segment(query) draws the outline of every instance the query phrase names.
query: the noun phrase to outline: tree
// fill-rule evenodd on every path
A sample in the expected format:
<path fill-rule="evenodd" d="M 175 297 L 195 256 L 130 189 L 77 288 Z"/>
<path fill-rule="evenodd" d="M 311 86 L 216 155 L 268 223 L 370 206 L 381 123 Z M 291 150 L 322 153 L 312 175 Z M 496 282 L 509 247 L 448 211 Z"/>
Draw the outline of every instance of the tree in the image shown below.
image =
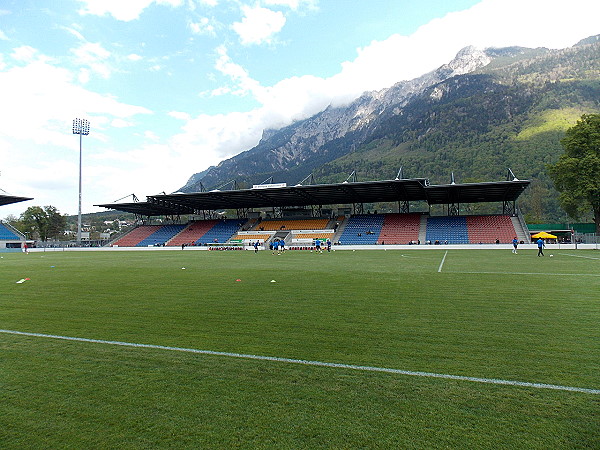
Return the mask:
<path fill-rule="evenodd" d="M 43 208 L 38 206 L 32 206 L 27 209 L 20 217 L 21 226 L 20 230 L 32 237 L 37 236 L 40 240 L 45 241 L 49 238 L 53 238 L 57 239 L 62 233 L 66 225 L 66 217 L 60 214 L 56 207 L 51 206 L 47 206 Z"/>
<path fill-rule="evenodd" d="M 572 218 L 577 219 L 591 210 L 593 214 L 597 234 L 600 234 L 600 114 L 584 114 L 572 128 L 568 129 L 561 143 L 565 151 L 559 158 L 557 163 L 548 167 L 550 176 L 560 194 L 559 199 L 562 207 Z"/>
<path fill-rule="evenodd" d="M 66 217 L 59 212 L 58 209 L 52 206 L 47 206 L 44 208 L 48 218 L 48 224 L 47 235 L 57 240 L 63 233 L 65 229 L 67 221 L 66 222 Z"/>

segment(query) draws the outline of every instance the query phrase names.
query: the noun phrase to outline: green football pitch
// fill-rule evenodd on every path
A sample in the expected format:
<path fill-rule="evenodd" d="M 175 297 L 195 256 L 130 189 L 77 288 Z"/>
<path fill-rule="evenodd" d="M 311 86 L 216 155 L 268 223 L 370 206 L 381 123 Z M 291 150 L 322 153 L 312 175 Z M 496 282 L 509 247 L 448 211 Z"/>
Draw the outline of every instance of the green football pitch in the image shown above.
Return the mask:
<path fill-rule="evenodd" d="M 538 258 L 535 250 L 453 250 L 419 250 L 309 252 L 292 250 L 278 256 L 268 251 L 143 251 L 0 253 L 0 444 L 5 448 L 479 448 L 600 448 L 600 253 L 592 250 L 553 250 Z"/>

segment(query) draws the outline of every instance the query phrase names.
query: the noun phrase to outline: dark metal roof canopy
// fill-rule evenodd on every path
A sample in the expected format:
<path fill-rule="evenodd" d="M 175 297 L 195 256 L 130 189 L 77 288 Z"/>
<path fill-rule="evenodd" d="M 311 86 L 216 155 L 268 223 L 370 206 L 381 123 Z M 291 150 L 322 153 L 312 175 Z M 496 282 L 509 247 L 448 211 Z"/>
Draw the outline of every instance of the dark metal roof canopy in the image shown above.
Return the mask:
<path fill-rule="evenodd" d="M 429 186 L 424 190 L 427 196 L 426 200 L 430 205 L 435 204 L 457 204 L 487 202 L 504 202 L 515 201 L 529 185 L 530 181 L 512 180 L 514 181 L 455 184 Z"/>
<path fill-rule="evenodd" d="M 148 196 L 147 200 L 149 204 L 165 206 L 178 205 L 198 211 L 207 210 L 271 207 L 324 205 L 355 203 L 365 203 L 385 201 L 412 200 L 418 200 L 423 198 L 422 192 L 427 180 L 422 179 L 382 181 L 320 185 L 256 188 L 231 191 L 215 191 L 197 193 Z"/>
<path fill-rule="evenodd" d="M 207 192 L 180 193 L 148 196 L 146 202 L 104 204 L 99 206 L 146 216 L 196 214 L 202 211 L 210 211 L 226 209 L 243 209 L 269 207 L 282 207 L 390 202 L 425 201 L 431 204 L 443 204 L 489 202 L 514 202 L 531 182 L 518 180 L 499 182 L 440 185 L 431 186 L 426 178 L 400 179 L 385 181 L 353 182 L 302 186 L 269 187 L 237 190 L 215 190 Z"/>
<path fill-rule="evenodd" d="M 0 194 L 0 206 L 16 203 L 24 201 L 33 200 L 33 198 L 21 197 L 8 195 L 4 195 Z"/>

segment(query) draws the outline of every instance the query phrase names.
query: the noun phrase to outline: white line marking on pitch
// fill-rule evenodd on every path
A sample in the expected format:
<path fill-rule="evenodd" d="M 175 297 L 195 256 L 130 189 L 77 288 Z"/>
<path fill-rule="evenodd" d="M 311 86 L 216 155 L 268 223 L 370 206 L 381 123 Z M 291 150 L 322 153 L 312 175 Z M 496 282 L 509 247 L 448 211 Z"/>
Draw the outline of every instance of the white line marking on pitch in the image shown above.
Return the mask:
<path fill-rule="evenodd" d="M 15 335 L 56 339 L 80 342 L 112 345 L 128 347 L 154 349 L 184 352 L 199 354 L 276 362 L 288 363 L 331 368 L 338 368 L 372 372 L 379 372 L 422 377 L 436 378 L 492 384 L 564 391 L 592 394 L 600 394 L 600 389 L 595 389 L 519 381 L 488 378 L 483 378 L 405 370 L 378 367 L 304 360 L 286 358 L 204 350 L 156 345 L 83 338 L 8 330 L 0 329 L 0 333 Z"/>
<path fill-rule="evenodd" d="M 593 257 L 580 255 L 574 255 L 570 254 L 560 253 L 560 255 L 569 256 L 573 257 L 589 259 L 596 260 L 600 260 L 600 258 Z"/>
<path fill-rule="evenodd" d="M 443 257 L 439 267 L 438 269 L 438 273 L 441 273 L 448 251 L 446 251 Z"/>
<path fill-rule="evenodd" d="M 537 275 L 548 276 L 548 273 L 537 273 L 515 272 L 505 272 L 483 271 L 478 271 L 456 272 L 452 272 L 445 272 L 448 273 L 473 274 L 490 274 L 513 275 Z M 552 273 L 551 276 L 567 276 L 571 277 L 584 276 L 600 277 L 600 274 L 592 274 L 570 273 L 572 274 L 566 273 Z"/>

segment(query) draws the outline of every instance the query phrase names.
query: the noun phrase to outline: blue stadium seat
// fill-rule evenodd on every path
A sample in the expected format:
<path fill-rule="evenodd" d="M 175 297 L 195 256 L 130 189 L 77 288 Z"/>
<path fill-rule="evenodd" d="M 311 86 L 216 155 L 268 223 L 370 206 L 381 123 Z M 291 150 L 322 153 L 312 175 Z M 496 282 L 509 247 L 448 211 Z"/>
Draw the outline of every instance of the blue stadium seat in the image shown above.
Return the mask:
<path fill-rule="evenodd" d="M 444 244 L 446 241 L 451 244 L 469 243 L 467 224 L 466 218 L 462 216 L 448 216 L 446 217 L 428 217 L 427 222 L 427 226 L 426 239 L 434 244 L 436 240 Z"/>
<path fill-rule="evenodd" d="M 162 246 L 180 232 L 187 226 L 185 225 L 164 225 L 152 234 L 138 243 L 136 246 L 142 247 L 153 246 Z"/>
<path fill-rule="evenodd" d="M 366 215 L 357 215 L 350 217 L 339 240 L 342 245 L 370 245 L 377 244 L 378 240 L 384 221 L 384 216 L 376 214 L 368 214 Z"/>
<path fill-rule="evenodd" d="M 240 220 L 236 219 L 227 219 L 218 222 L 208 231 L 203 236 L 196 240 L 196 244 L 199 245 L 210 243 L 225 243 L 240 229 Z"/>
<path fill-rule="evenodd" d="M 21 240 L 21 237 L 17 235 L 1 223 L 0 224 L 0 240 Z"/>

